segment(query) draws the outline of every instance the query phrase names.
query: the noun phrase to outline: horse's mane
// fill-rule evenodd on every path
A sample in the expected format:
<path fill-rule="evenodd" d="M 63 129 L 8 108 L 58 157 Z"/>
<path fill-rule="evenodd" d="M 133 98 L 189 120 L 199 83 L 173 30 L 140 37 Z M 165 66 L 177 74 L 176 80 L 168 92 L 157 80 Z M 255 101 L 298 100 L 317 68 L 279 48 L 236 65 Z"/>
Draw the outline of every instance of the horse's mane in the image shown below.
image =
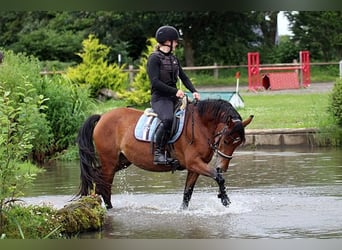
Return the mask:
<path fill-rule="evenodd" d="M 221 122 L 228 123 L 230 119 L 235 119 L 242 120 L 241 116 L 231 104 L 231 103 L 225 100 L 221 99 L 205 99 L 207 100 L 202 100 L 197 103 L 197 107 L 199 115 L 201 116 L 205 115 L 209 115 L 209 117 L 217 122 Z"/>

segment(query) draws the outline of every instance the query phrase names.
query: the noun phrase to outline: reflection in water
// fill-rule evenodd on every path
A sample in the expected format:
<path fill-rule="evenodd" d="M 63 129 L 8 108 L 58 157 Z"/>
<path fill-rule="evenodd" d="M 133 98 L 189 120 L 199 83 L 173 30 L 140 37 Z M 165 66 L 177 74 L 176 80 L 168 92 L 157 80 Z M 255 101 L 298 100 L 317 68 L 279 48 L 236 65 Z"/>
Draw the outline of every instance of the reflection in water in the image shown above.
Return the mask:
<path fill-rule="evenodd" d="M 249 151 L 241 149 L 237 151 L 229 169 L 224 175 L 227 181 L 228 193 L 232 203 L 228 208 L 223 207 L 217 197 L 217 186 L 215 181 L 206 177 L 200 177 L 194 191 L 188 210 L 180 210 L 185 179 L 187 171 L 171 173 L 152 173 L 133 167 L 120 172 L 115 176 L 112 200 L 114 208 L 109 210 L 104 230 L 98 233 L 82 234 L 80 238 L 309 238 L 342 238 L 342 222 L 340 214 L 342 203 L 342 153 L 341 149 L 288 148 L 283 150 L 277 149 Z M 57 206 L 63 206 L 77 191 L 79 183 L 79 175 L 78 162 L 61 163 L 39 175 L 33 187 L 27 191 L 27 201 L 35 203 L 48 202 Z"/>

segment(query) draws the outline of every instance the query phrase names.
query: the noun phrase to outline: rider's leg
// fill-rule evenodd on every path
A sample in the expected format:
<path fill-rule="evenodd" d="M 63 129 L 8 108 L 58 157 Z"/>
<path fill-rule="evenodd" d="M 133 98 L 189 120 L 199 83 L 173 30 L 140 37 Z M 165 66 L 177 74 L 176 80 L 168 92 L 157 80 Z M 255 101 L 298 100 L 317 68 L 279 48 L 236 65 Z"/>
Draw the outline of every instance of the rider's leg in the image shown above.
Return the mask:
<path fill-rule="evenodd" d="M 161 122 L 157 129 L 155 134 L 156 138 L 155 143 L 156 141 L 154 159 L 154 164 L 168 164 L 174 160 L 173 158 L 166 157 L 166 150 L 165 148 L 170 137 L 171 130 L 172 126 L 174 109 L 174 104 L 172 100 L 166 99 L 160 99 L 157 101 L 152 103 L 152 107 L 154 111 L 158 114 L 158 118 L 162 121 Z"/>
<path fill-rule="evenodd" d="M 154 159 L 154 164 L 169 164 L 173 159 L 166 156 L 166 152 L 165 148 L 170 136 L 170 135 L 169 131 L 165 128 L 165 126 L 163 122 L 161 122 L 157 129 L 155 136 L 156 136 L 155 146 Z"/>

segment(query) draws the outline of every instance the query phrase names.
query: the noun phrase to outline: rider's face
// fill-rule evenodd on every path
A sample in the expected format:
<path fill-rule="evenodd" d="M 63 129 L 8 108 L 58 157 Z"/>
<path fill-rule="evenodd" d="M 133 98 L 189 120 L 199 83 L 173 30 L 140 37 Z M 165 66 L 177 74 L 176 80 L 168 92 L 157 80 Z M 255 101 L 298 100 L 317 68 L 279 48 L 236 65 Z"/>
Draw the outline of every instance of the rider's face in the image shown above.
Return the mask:
<path fill-rule="evenodd" d="M 176 48 L 178 44 L 178 41 L 177 40 L 173 40 L 172 43 L 172 50 L 174 51 Z M 171 46 L 171 40 L 170 42 L 169 40 L 164 43 L 164 44 L 170 46 Z"/>

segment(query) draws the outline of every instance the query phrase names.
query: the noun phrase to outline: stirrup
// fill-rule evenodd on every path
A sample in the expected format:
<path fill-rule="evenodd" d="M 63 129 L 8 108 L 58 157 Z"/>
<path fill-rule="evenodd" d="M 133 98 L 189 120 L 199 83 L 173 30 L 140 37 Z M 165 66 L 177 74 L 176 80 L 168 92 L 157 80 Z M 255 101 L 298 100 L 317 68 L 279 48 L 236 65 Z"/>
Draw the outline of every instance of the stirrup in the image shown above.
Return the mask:
<path fill-rule="evenodd" d="M 165 157 L 162 161 L 158 160 L 160 161 L 154 159 L 154 165 L 170 165 L 177 160 L 175 160 L 175 159 L 167 157 Z"/>
<path fill-rule="evenodd" d="M 168 165 L 171 163 L 166 160 L 164 161 L 154 161 L 153 164 L 156 165 Z"/>

